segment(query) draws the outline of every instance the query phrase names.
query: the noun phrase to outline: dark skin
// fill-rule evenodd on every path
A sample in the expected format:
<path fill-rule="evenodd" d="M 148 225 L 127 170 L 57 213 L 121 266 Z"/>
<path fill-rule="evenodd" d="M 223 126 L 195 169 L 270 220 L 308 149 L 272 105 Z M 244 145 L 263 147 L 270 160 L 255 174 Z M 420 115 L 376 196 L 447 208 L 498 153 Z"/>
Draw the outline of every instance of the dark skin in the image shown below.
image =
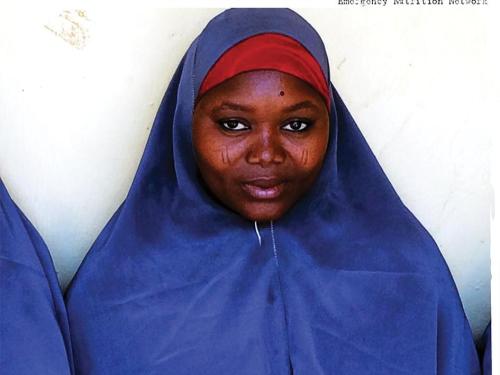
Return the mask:
<path fill-rule="evenodd" d="M 200 173 L 207 187 L 219 201 L 232 210 L 251 221 L 266 221 L 279 219 L 307 192 L 319 174 L 327 148 L 329 133 L 329 115 L 324 99 L 313 87 L 298 78 L 278 71 L 262 70 L 242 73 L 211 89 L 203 95 L 196 105 L 193 118 L 193 141 Z"/>

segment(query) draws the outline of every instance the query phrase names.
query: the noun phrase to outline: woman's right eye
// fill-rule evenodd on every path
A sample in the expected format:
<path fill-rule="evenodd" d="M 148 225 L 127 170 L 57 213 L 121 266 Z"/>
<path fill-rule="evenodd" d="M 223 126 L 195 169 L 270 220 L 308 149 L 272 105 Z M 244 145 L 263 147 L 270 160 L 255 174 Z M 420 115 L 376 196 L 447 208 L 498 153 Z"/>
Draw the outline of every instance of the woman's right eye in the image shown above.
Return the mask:
<path fill-rule="evenodd" d="M 241 131 L 249 129 L 249 126 L 245 125 L 245 124 L 238 120 L 223 120 L 218 123 L 226 130 L 237 131 Z"/>

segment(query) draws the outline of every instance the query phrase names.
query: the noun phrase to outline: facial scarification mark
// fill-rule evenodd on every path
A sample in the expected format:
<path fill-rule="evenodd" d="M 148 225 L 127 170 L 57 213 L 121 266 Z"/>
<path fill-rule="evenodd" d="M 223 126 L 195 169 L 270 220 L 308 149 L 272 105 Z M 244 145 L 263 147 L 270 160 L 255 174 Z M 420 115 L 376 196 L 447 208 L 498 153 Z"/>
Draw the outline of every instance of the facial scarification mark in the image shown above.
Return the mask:
<path fill-rule="evenodd" d="M 308 159 L 308 151 L 309 150 L 305 149 L 302 151 L 301 160 L 303 165 L 307 165 Z"/>
<path fill-rule="evenodd" d="M 224 147 L 223 151 L 222 149 L 221 152 L 221 158 L 223 163 L 226 164 L 230 164 L 230 162 L 229 155 L 227 147 Z"/>
<path fill-rule="evenodd" d="M 221 159 L 223 164 L 227 164 L 225 158 L 225 151 L 223 150 L 222 149 L 220 153 Z"/>
<path fill-rule="evenodd" d="M 86 11 L 82 10 L 65 10 L 58 15 L 57 19 L 49 24 L 45 24 L 44 27 L 58 37 L 77 49 L 83 49 L 86 45 L 89 35 L 86 25 L 89 20 Z"/>

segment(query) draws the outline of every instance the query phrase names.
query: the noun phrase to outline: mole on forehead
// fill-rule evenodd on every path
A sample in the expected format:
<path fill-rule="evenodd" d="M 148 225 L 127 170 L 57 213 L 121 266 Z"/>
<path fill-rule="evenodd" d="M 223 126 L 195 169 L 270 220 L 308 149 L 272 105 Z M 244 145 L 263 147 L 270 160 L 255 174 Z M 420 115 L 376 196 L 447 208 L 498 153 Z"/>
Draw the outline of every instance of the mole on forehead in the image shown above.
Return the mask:
<path fill-rule="evenodd" d="M 284 96 L 285 94 L 285 92 L 284 91 L 280 91 L 279 94 L 280 96 Z"/>

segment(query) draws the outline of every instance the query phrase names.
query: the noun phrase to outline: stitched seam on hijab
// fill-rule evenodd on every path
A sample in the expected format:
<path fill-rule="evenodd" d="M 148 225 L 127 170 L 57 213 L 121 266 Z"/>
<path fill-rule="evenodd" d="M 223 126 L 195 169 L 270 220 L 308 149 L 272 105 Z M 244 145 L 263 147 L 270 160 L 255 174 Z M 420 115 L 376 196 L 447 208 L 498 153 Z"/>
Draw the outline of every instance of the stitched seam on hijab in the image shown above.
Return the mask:
<path fill-rule="evenodd" d="M 279 267 L 279 263 L 277 253 L 276 243 L 275 241 L 274 228 L 273 221 L 270 221 L 271 236 L 272 238 L 273 251 L 275 260 L 276 266 Z"/>
<path fill-rule="evenodd" d="M 196 98 L 195 91 L 195 69 L 192 69 L 191 76 L 190 74 L 191 82 L 191 97 L 192 95 L 191 102 L 191 112 L 193 115 L 194 111 Z M 194 54 L 193 59 L 193 66 L 196 66 L 197 52 L 199 37 L 197 37 L 195 41 L 196 45 L 193 54 Z"/>
<path fill-rule="evenodd" d="M 261 236 L 259 232 L 258 225 L 257 221 L 254 222 L 255 226 L 255 229 L 258 239 L 260 247 L 262 243 L 261 242 Z"/>
<path fill-rule="evenodd" d="M 293 370 L 292 363 L 290 355 L 290 344 L 288 328 L 288 315 L 283 291 L 281 287 L 281 281 L 279 265 L 275 235 L 274 228 L 274 224 L 272 220 L 270 222 L 271 237 L 272 239 L 273 250 L 275 261 L 277 269 L 278 282 L 278 286 L 281 296 L 283 305 L 285 325 L 287 341 L 288 360 L 289 360 L 291 370 L 293 375 Z"/>

